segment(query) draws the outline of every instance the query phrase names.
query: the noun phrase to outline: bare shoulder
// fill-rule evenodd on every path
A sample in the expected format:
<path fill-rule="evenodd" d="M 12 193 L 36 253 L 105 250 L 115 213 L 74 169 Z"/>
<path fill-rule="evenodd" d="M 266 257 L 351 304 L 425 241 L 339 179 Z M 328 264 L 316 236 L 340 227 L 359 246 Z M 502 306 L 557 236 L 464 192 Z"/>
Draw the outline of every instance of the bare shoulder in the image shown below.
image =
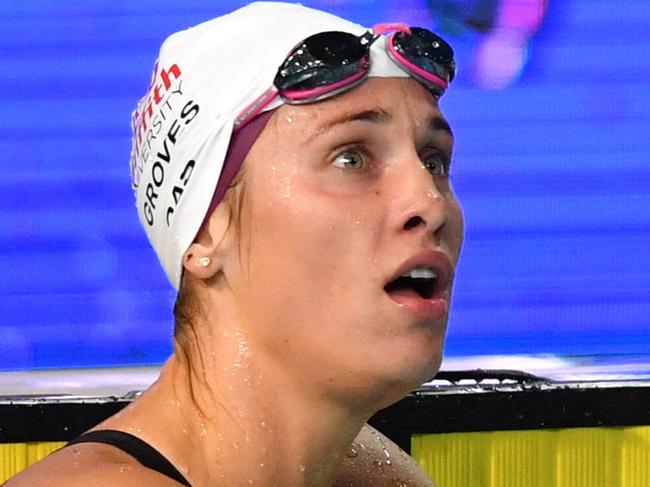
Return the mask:
<path fill-rule="evenodd" d="M 348 454 L 344 457 L 335 487 L 351 486 L 358 487 L 370 486 L 377 487 L 436 487 L 434 483 L 415 460 L 384 435 L 369 425 L 365 425 L 353 443 Z"/>
<path fill-rule="evenodd" d="M 132 486 L 143 487 L 177 487 L 181 484 L 153 470 L 146 468 L 127 455 L 110 447 L 97 444 L 83 444 L 68 447 L 58 451 L 29 467 L 7 481 L 2 487 L 65 487 L 73 486 L 96 487 L 128 487 Z"/>

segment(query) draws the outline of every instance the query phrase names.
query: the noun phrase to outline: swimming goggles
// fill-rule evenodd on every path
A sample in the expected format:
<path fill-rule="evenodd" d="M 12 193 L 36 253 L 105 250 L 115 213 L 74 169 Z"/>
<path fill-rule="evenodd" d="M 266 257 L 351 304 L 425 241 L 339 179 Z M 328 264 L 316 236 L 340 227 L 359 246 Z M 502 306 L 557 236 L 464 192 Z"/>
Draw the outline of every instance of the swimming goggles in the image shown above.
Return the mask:
<path fill-rule="evenodd" d="M 305 104 L 325 99 L 351 89 L 366 78 L 370 69 L 370 48 L 373 42 L 386 32 L 392 30 L 387 39 L 386 48 L 388 56 L 409 74 L 420 82 L 437 97 L 442 95 L 456 74 L 453 50 L 445 40 L 427 29 L 416 27 L 410 28 L 403 24 L 379 24 L 359 37 L 347 32 L 329 31 L 312 35 L 294 47 L 278 70 L 271 87 L 242 111 L 235 120 L 235 130 L 239 130 L 279 96 L 287 104 Z"/>

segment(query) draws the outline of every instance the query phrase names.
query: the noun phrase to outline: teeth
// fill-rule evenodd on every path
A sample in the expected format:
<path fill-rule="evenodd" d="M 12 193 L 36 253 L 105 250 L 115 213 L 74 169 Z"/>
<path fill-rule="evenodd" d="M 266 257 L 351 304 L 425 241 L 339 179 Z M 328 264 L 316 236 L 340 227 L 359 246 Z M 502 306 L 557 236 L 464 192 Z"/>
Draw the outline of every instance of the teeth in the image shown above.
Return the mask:
<path fill-rule="evenodd" d="M 437 273 L 433 270 L 429 268 L 418 267 L 413 269 L 407 273 L 404 274 L 400 277 L 407 277 L 419 279 L 433 279 L 437 277 Z"/>

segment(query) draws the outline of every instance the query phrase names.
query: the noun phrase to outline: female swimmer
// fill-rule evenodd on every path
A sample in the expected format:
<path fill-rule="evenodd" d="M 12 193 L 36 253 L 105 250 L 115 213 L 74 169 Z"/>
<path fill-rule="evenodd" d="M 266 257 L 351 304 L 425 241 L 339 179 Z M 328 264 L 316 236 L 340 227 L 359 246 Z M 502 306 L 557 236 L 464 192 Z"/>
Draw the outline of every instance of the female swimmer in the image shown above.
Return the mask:
<path fill-rule="evenodd" d="M 393 403 L 434 375 L 440 365 L 454 273 L 463 235 L 463 218 L 448 179 L 454 137 L 437 104 L 454 74 L 453 55 L 446 43 L 428 30 L 383 24 L 370 30 L 325 13 L 293 4 L 257 3 L 170 37 L 162 46 L 151 87 L 134 112 L 134 136 L 131 166 L 139 216 L 168 276 L 178 290 L 174 350 L 157 381 L 126 409 L 9 481 L 8 485 L 230 486 L 433 485 L 413 461 L 365 423 L 376 411 Z"/>

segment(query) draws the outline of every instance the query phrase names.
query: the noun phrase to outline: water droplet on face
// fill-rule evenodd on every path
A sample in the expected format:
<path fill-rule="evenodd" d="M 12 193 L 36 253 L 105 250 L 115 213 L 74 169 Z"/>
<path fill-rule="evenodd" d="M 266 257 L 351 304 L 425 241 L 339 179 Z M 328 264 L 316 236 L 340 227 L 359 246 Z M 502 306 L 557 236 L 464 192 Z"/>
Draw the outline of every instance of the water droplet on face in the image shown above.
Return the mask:
<path fill-rule="evenodd" d="M 299 471 L 302 473 L 306 471 L 306 467 L 304 465 L 300 465 L 299 467 Z"/>
<path fill-rule="evenodd" d="M 358 456 L 358 452 L 356 449 L 352 448 L 348 451 L 347 456 L 350 458 L 354 458 Z"/>

